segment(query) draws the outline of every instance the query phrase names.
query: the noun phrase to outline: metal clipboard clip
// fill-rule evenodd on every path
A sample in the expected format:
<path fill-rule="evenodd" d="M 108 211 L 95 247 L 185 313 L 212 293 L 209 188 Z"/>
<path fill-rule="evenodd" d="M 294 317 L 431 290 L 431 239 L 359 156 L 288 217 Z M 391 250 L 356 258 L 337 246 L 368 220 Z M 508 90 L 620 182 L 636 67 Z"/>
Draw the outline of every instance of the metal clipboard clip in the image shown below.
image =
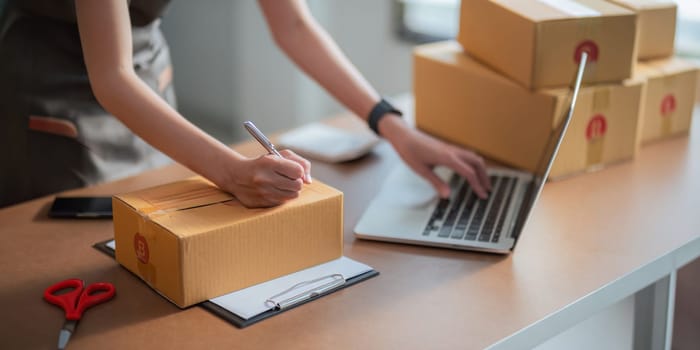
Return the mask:
<path fill-rule="evenodd" d="M 346 282 L 345 278 L 340 274 L 334 274 L 299 283 L 277 294 L 270 297 L 265 301 L 265 305 L 275 310 L 281 310 L 318 296 L 324 293 L 343 286 Z M 277 300 L 294 291 L 307 286 L 314 286 L 314 287 L 300 292 L 282 300 Z M 322 284 L 318 284 L 326 280 L 329 281 Z"/>

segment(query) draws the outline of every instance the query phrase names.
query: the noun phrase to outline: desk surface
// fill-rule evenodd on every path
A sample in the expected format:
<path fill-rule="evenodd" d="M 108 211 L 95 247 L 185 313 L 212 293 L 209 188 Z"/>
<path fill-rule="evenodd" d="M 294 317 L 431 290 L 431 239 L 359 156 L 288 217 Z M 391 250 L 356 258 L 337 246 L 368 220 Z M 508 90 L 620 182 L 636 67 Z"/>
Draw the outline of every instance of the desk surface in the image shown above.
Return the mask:
<path fill-rule="evenodd" d="M 700 254 L 700 127 L 697 120 L 690 135 L 644 147 L 635 161 L 613 166 L 605 170 L 547 184 L 515 251 L 506 256 L 358 240 L 351 231 L 392 165 L 398 161 L 388 144 L 382 143 L 371 156 L 347 164 L 332 166 L 314 163 L 312 175 L 345 192 L 345 255 L 371 265 L 383 274 L 375 278 L 241 330 L 198 307 L 179 310 L 91 245 L 112 237 L 112 221 L 49 220 L 46 215 L 52 196 L 0 210 L 0 320 L 0 348 L 49 348 L 55 346 L 63 317 L 61 310 L 41 300 L 43 290 L 53 282 L 71 277 L 115 283 L 117 298 L 86 313 L 69 346 L 74 349 L 129 348 L 257 348 L 264 349 L 351 348 L 380 349 L 393 348 L 483 348 L 495 344 L 495 348 L 534 345 L 619 300 Z M 109 194 L 129 191 L 182 178 L 192 174 L 176 164 L 116 182 L 70 192 L 85 195 Z M 262 153 L 260 147 L 249 142 L 236 148 L 249 155 Z M 347 116 L 334 120 L 338 123 L 355 123 Z"/>

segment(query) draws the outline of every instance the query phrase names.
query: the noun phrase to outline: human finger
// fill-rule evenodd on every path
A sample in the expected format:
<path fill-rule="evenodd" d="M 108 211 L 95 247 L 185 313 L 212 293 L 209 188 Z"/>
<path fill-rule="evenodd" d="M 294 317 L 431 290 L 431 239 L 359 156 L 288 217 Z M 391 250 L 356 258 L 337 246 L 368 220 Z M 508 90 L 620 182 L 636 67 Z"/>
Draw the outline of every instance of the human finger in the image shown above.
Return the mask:
<path fill-rule="evenodd" d="M 491 191 L 492 185 L 489 177 L 487 173 L 486 165 L 484 159 L 480 156 L 473 152 L 465 149 L 458 148 L 457 152 L 460 157 L 469 164 L 471 164 L 476 173 L 477 177 L 481 184 L 487 191 Z"/>
<path fill-rule="evenodd" d="M 480 181 L 476 171 L 471 164 L 469 164 L 460 158 L 455 156 L 451 162 L 450 167 L 459 174 L 466 179 L 472 189 L 477 196 L 482 199 L 486 199 L 488 196 L 486 189 L 483 186 Z"/>
<path fill-rule="evenodd" d="M 264 156 L 272 161 L 273 170 L 278 174 L 293 180 L 299 179 L 303 179 L 305 174 L 304 169 L 300 164 L 294 161 L 289 159 L 276 157 L 270 155 Z"/>
<path fill-rule="evenodd" d="M 291 150 L 285 149 L 280 152 L 284 158 L 291 160 L 301 165 L 304 171 L 304 176 L 303 178 L 305 183 L 310 184 L 312 180 L 311 179 L 311 163 Z"/>
<path fill-rule="evenodd" d="M 436 191 L 441 198 L 448 198 L 450 195 L 450 189 L 448 185 L 440 178 L 435 174 L 431 168 L 424 166 L 420 166 L 413 168 L 418 174 L 429 182 Z"/>
<path fill-rule="evenodd" d="M 285 191 L 299 192 L 302 188 L 303 183 L 301 178 L 293 179 L 286 175 L 282 174 L 276 170 L 270 169 L 265 170 L 264 167 L 262 170 L 256 173 L 253 179 L 253 184 L 261 191 L 273 188 Z M 295 163 L 291 163 L 298 167 L 300 166 Z"/>

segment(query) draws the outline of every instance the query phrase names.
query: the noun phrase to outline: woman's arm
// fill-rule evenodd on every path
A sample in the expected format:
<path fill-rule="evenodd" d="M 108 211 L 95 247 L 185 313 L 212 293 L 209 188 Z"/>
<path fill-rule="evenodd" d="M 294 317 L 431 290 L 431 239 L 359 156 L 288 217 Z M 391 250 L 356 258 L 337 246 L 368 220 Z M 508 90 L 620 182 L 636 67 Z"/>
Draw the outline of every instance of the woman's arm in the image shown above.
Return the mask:
<path fill-rule="evenodd" d="M 121 0 L 76 0 L 77 19 L 85 62 L 94 94 L 101 105 L 140 137 L 172 158 L 215 183 L 223 189 L 232 193 L 247 206 L 267 206 L 279 204 L 289 199 L 296 197 L 309 170 L 309 162 L 289 152 L 285 155 L 292 160 L 266 156 L 255 159 L 247 159 L 224 145 L 189 122 L 140 80 L 133 69 L 131 28 L 127 1 Z"/>
<path fill-rule="evenodd" d="M 258 0 L 276 43 L 302 70 L 314 79 L 339 101 L 361 118 L 367 118 L 371 110 L 380 100 L 380 96 L 363 77 L 311 15 L 306 2 L 302 0 Z M 380 134 L 388 140 L 406 163 L 415 171 L 432 183 L 435 188 L 442 197 L 448 197 L 450 187 L 434 174 L 433 170 L 435 166 L 443 165 L 451 168 L 465 177 L 478 195 L 485 199 L 490 186 L 483 159 L 472 152 L 443 142 L 408 126 L 402 119 L 395 115 L 388 115 L 380 120 L 378 127 Z"/>

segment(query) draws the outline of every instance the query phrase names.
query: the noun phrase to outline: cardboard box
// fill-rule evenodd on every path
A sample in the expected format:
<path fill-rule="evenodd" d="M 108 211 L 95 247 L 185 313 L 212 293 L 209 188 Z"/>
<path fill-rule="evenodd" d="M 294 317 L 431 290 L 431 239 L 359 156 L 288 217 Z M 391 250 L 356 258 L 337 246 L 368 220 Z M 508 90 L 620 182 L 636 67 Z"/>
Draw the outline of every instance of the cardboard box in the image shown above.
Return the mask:
<path fill-rule="evenodd" d="M 179 307 L 184 307 L 340 257 L 343 250 L 342 193 L 318 181 L 305 185 L 298 198 L 277 207 L 262 209 L 248 209 L 229 194 L 200 178 L 194 178 L 113 197 L 113 208 L 117 261 Z"/>
<path fill-rule="evenodd" d="M 635 77 L 646 81 L 646 95 L 644 99 L 642 118 L 642 142 L 646 143 L 677 135 L 685 135 L 690 130 L 698 80 L 698 65 L 687 61 L 674 57 L 673 58 L 650 61 L 639 64 L 635 72 Z"/>
<path fill-rule="evenodd" d="M 631 77 L 635 61 L 636 13 L 603 0 L 462 0 L 458 40 L 467 52 L 486 65 L 529 88 L 561 87 L 567 85 L 575 73 L 581 53 L 588 52 L 591 64 L 584 77 L 585 83 L 618 82 Z"/>
<path fill-rule="evenodd" d="M 484 156 L 527 171 L 534 171 L 553 128 L 559 124 L 568 101 L 569 89 L 531 91 L 489 69 L 464 53 L 456 42 L 444 42 L 417 47 L 414 53 L 414 86 L 416 126 L 433 135 L 451 142 L 475 149 Z M 629 80 L 620 84 L 596 85 L 582 88 L 571 124 L 549 177 L 555 178 L 564 176 L 633 158 L 638 150 L 639 140 L 639 115 L 643 84 L 639 81 Z"/>
<path fill-rule="evenodd" d="M 668 57 L 674 55 L 674 42 L 675 38 L 677 6 L 673 0 L 609 0 L 611 2 L 629 9 L 637 13 L 638 17 L 638 59 L 648 59 Z"/>

